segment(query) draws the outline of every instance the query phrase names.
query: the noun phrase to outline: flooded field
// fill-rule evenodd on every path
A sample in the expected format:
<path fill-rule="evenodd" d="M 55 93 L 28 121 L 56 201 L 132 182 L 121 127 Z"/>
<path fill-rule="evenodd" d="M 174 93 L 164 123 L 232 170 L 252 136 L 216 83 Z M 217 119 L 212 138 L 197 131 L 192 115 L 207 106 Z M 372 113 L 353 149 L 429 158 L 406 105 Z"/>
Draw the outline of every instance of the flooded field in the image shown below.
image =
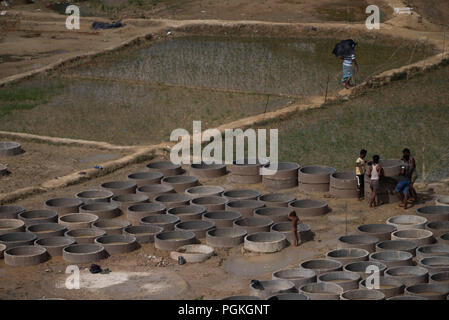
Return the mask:
<path fill-rule="evenodd" d="M 168 139 L 171 131 L 176 128 L 185 128 L 191 130 L 192 120 L 203 120 L 203 129 L 214 127 L 231 121 L 283 107 L 289 103 L 302 101 L 306 96 L 324 96 L 329 77 L 329 92 L 341 88 L 341 61 L 330 54 L 337 39 L 246 39 L 242 38 L 186 36 L 167 40 L 147 47 L 122 50 L 97 57 L 88 63 L 46 76 L 38 77 L 7 88 L 10 94 L 0 94 L 1 130 L 15 131 L 54 136 L 105 141 L 120 144 L 157 143 Z M 379 72 L 419 60 L 433 52 L 431 48 L 418 44 L 402 41 L 388 42 L 379 40 L 360 42 L 356 52 L 361 72 L 356 76 L 358 83 Z M 38 91 L 36 101 L 32 95 L 25 101 L 15 102 L 15 91 Z M 46 95 L 48 89 L 51 94 Z"/>

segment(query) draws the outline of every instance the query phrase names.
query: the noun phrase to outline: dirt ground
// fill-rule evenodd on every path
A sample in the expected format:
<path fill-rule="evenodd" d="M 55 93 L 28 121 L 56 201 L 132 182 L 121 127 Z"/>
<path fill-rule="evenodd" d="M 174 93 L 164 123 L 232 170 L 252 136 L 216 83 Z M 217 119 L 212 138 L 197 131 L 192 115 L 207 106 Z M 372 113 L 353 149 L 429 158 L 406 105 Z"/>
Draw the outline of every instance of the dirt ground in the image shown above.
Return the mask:
<path fill-rule="evenodd" d="M 0 259 L 0 274 L 2 281 L 0 292 L 0 299 L 36 299 L 45 298 L 84 299 L 195 299 L 203 297 L 205 299 L 220 299 L 226 296 L 249 293 L 249 283 L 251 279 L 270 279 L 273 271 L 286 267 L 294 267 L 304 260 L 323 256 L 328 251 L 337 248 L 337 238 L 342 235 L 353 233 L 358 225 L 368 223 L 384 223 L 388 217 L 405 213 L 412 214 L 417 207 L 434 202 L 433 198 L 438 194 L 449 194 L 449 188 L 443 185 L 437 189 L 420 189 L 423 202 L 413 205 L 406 212 L 395 203 L 383 205 L 375 209 L 368 209 L 367 203 L 354 200 L 333 199 L 325 195 L 311 197 L 315 199 L 325 199 L 333 211 L 322 217 L 305 220 L 315 234 L 314 240 L 302 244 L 297 248 L 291 246 L 275 254 L 265 254 L 243 253 L 239 247 L 229 250 L 216 250 L 216 255 L 200 265 L 194 264 L 179 265 L 168 257 L 168 253 L 155 249 L 152 244 L 143 245 L 140 249 L 129 254 L 113 256 L 99 262 L 102 268 L 109 268 L 112 273 L 105 275 L 101 274 L 93 275 L 84 269 L 89 265 L 80 265 L 81 273 L 81 290 L 70 290 L 65 288 L 64 283 L 68 276 L 65 272 L 68 263 L 59 258 L 55 258 L 37 266 L 27 267 L 9 267 Z M 107 176 L 59 190 L 33 196 L 15 203 L 29 209 L 42 208 L 44 201 L 50 198 L 64 196 L 72 196 L 79 191 L 97 187 L 101 182 L 125 179 L 127 174 L 142 170 L 144 162 L 117 171 Z M 251 188 L 266 193 L 261 184 L 251 185 L 232 185 L 227 182 L 227 177 L 208 180 L 199 180 L 206 185 L 221 185 L 227 189 L 236 188 Z M 299 192 L 296 188 L 282 191 L 295 194 L 298 199 L 310 197 Z"/>

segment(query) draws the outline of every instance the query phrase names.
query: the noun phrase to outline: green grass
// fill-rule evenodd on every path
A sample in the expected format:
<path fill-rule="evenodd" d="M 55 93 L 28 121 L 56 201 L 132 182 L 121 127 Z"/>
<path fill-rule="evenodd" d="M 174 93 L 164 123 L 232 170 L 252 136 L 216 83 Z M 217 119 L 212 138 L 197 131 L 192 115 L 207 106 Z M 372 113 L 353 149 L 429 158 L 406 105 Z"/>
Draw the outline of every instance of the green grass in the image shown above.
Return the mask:
<path fill-rule="evenodd" d="M 333 166 L 339 170 L 354 170 L 354 162 L 361 148 L 367 149 L 369 160 L 374 154 L 378 154 L 383 158 L 399 158 L 404 147 L 410 148 L 417 161 L 420 180 L 428 182 L 440 180 L 449 176 L 449 67 L 441 67 L 440 69 L 417 76 L 408 81 L 397 81 L 389 86 L 370 90 L 364 95 L 348 102 L 329 105 L 323 108 L 298 113 L 285 122 L 277 119 L 269 123 L 260 124 L 254 127 L 279 128 L 279 160 L 284 161 L 294 161 L 304 165 L 320 164 Z"/>

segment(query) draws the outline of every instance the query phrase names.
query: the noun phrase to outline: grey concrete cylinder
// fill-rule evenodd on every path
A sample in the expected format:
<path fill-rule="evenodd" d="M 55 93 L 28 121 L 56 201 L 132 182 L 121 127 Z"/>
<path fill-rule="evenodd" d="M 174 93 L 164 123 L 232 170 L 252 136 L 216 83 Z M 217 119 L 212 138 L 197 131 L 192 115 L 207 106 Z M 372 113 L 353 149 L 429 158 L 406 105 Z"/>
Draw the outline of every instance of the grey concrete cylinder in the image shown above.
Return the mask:
<path fill-rule="evenodd" d="M 364 224 L 366 225 L 361 225 L 357 227 L 357 232 L 364 234 L 370 235 L 378 238 L 380 241 L 391 240 L 391 233 L 396 231 L 396 229 L 394 226 L 386 224 Z"/>
<path fill-rule="evenodd" d="M 303 217 L 314 217 L 323 215 L 329 212 L 329 208 L 326 201 L 319 200 L 305 199 L 297 200 L 289 203 L 289 207 L 293 209 L 296 213 L 298 217 L 302 218 Z"/>
<path fill-rule="evenodd" d="M 225 210 L 225 204 L 229 201 L 225 198 L 216 196 L 209 196 L 205 197 L 201 197 L 190 200 L 190 204 L 203 206 L 208 212 L 215 211 Z"/>
<path fill-rule="evenodd" d="M 27 231 L 36 235 L 37 239 L 42 239 L 50 237 L 60 236 L 64 236 L 64 234 L 67 230 L 67 227 L 63 225 L 56 223 L 47 223 L 43 224 L 37 224 L 30 226 L 26 228 Z"/>
<path fill-rule="evenodd" d="M 172 193 L 176 193 L 176 192 L 172 186 L 165 184 L 164 185 L 160 184 L 155 184 L 153 185 L 148 185 L 140 187 L 137 188 L 136 193 L 139 194 L 143 194 L 147 195 L 150 199 L 152 199 L 159 195 L 163 194 Z"/>
<path fill-rule="evenodd" d="M 185 190 L 185 193 L 189 195 L 192 199 L 203 197 L 214 196 L 221 196 L 225 189 L 220 186 L 194 186 L 196 187 L 189 188 Z"/>
<path fill-rule="evenodd" d="M 230 174 L 227 179 L 228 182 L 232 184 L 246 184 L 244 185 L 251 184 L 257 184 L 262 182 L 262 176 L 260 175 L 244 175 Z"/>
<path fill-rule="evenodd" d="M 331 174 L 335 173 L 337 171 L 333 168 L 325 166 L 313 165 L 311 166 L 305 166 L 299 169 L 298 175 L 298 179 L 300 183 L 316 184 L 330 184 L 330 178 Z"/>
<path fill-rule="evenodd" d="M 449 232 L 447 233 L 445 233 L 439 236 L 437 240 L 438 242 L 439 243 L 449 245 Z"/>
<path fill-rule="evenodd" d="M 30 211 L 25 211 L 19 214 L 18 217 L 24 222 L 27 227 L 35 224 L 50 223 L 56 223 L 58 219 L 58 215 L 56 211 L 52 210 L 32 210 Z"/>
<path fill-rule="evenodd" d="M 268 164 L 267 164 L 262 167 L 262 174 L 264 179 L 277 180 L 284 180 L 292 179 L 297 181 L 298 173 L 298 171 L 300 168 L 299 164 L 292 162 L 278 162 L 276 171 L 270 169 L 270 165 Z"/>
<path fill-rule="evenodd" d="M 288 280 L 262 280 L 264 281 L 259 281 L 255 283 L 254 282 L 250 284 L 250 290 L 251 294 L 258 297 L 262 299 L 266 299 L 271 296 L 275 294 L 283 293 L 296 292 L 295 284 Z"/>
<path fill-rule="evenodd" d="M 339 247 L 342 248 L 349 248 L 351 247 L 363 249 L 371 253 L 375 251 L 375 247 L 379 240 L 378 238 L 373 236 L 362 234 L 358 235 L 350 235 L 342 236 L 338 238 Z"/>
<path fill-rule="evenodd" d="M 393 301 L 399 300 L 403 301 L 414 300 L 430 300 L 428 299 L 423 297 L 417 296 L 397 296 L 389 298 L 386 300 L 395 300 Z"/>
<path fill-rule="evenodd" d="M 19 214 L 25 211 L 25 208 L 21 207 L 22 206 L 6 205 L 0 205 L 0 219 L 17 219 Z"/>
<path fill-rule="evenodd" d="M 228 200 L 228 201 L 243 200 L 256 200 L 261 194 L 259 191 L 250 189 L 234 189 L 223 192 L 222 196 Z"/>
<path fill-rule="evenodd" d="M 335 260 L 327 259 L 311 259 L 313 260 L 308 260 L 301 263 L 300 263 L 299 267 L 302 269 L 311 270 L 315 271 L 315 272 L 318 276 L 324 273 L 335 271 L 341 271 L 343 266 L 341 262 Z"/>
<path fill-rule="evenodd" d="M 94 241 L 95 244 L 98 244 L 103 246 L 105 250 L 109 255 L 118 254 L 128 253 L 135 250 L 139 247 L 135 236 L 127 234 L 123 234 L 121 235 L 106 235 L 96 238 Z"/>
<path fill-rule="evenodd" d="M 449 271 L 449 257 L 439 256 L 432 256 L 434 257 L 429 257 L 423 258 L 420 260 L 418 260 L 418 265 L 428 270 L 430 276 L 436 273 L 442 272 L 445 271 Z"/>
<path fill-rule="evenodd" d="M 202 239 L 206 237 L 206 232 L 214 228 L 215 228 L 215 224 L 213 222 L 200 220 L 192 220 L 190 221 L 186 221 L 180 222 L 175 225 L 175 231 L 190 231 L 194 233 L 197 240 L 198 239 Z"/>
<path fill-rule="evenodd" d="M 404 266 L 402 267 L 395 267 L 387 269 L 384 274 L 386 278 L 392 278 L 397 280 L 404 284 L 406 287 L 417 284 L 422 283 L 428 283 L 429 275 L 427 269 L 417 266 Z"/>
<path fill-rule="evenodd" d="M 237 228 L 245 230 L 248 234 L 248 235 L 253 233 L 262 232 L 268 232 L 270 231 L 270 227 L 273 223 L 271 219 L 267 218 L 255 217 L 250 217 L 246 218 L 242 218 L 235 221 L 233 223 L 234 228 Z"/>
<path fill-rule="evenodd" d="M 365 289 L 369 290 L 382 292 L 385 296 L 385 298 L 389 298 L 395 296 L 397 296 L 403 294 L 405 289 L 405 285 L 402 282 L 391 277 L 387 277 L 383 276 L 379 278 L 379 287 L 377 288 L 373 287 L 374 283 L 368 283 L 369 285 L 369 289 L 367 286 L 367 281 L 366 279 L 361 281 L 360 284 L 360 289 Z"/>
<path fill-rule="evenodd" d="M 18 155 L 24 152 L 24 151 L 19 143 L 11 141 L 0 141 L 0 157 L 6 157 Z"/>
<path fill-rule="evenodd" d="M 80 244 L 93 243 L 95 239 L 106 234 L 107 233 L 103 230 L 95 228 L 85 228 L 87 229 L 82 229 L 70 230 L 65 233 L 65 237 L 67 237 L 73 239 L 76 243 Z"/>
<path fill-rule="evenodd" d="M 281 279 L 284 280 L 288 280 L 294 283 L 296 288 L 298 289 L 302 286 L 309 283 L 314 283 L 318 280 L 315 271 L 306 269 L 294 268 L 290 268 L 288 269 L 284 269 L 278 270 L 272 273 L 272 279 L 277 280 Z"/>
<path fill-rule="evenodd" d="M 307 295 L 312 300 L 340 300 L 340 295 L 344 292 L 342 287 L 334 283 L 322 282 L 314 283 L 303 285 L 298 291 Z"/>
<path fill-rule="evenodd" d="M 383 159 L 379 161 L 379 163 L 383 169 L 384 175 L 386 177 L 395 177 L 399 176 L 401 171 L 401 167 L 404 163 L 400 160 L 392 159 Z"/>
<path fill-rule="evenodd" d="M 215 178 L 226 175 L 226 165 L 224 164 L 217 164 L 213 163 L 211 164 L 202 163 L 198 164 L 191 164 L 189 169 L 191 174 L 200 178 L 211 179 L 211 178 Z"/>
<path fill-rule="evenodd" d="M 396 227 L 396 230 L 417 229 L 425 229 L 425 227 L 427 223 L 427 219 L 423 217 L 415 215 L 401 215 L 397 216 L 391 217 L 387 219 L 386 223 L 395 227 Z"/>
<path fill-rule="evenodd" d="M 45 208 L 52 210 L 57 212 L 59 216 L 61 216 L 68 213 L 75 213 L 79 212 L 79 208 L 83 203 L 80 199 L 74 198 L 56 198 L 45 201 Z"/>
<path fill-rule="evenodd" d="M 411 253 L 403 251 L 396 251 L 390 250 L 392 251 L 385 251 L 372 253 L 368 256 L 370 261 L 376 261 L 385 264 L 389 268 L 399 266 L 409 266 L 413 264 L 413 256 Z"/>
<path fill-rule="evenodd" d="M 214 253 L 214 249 L 208 245 L 200 244 L 191 244 L 190 245 L 180 246 L 177 250 L 170 252 L 170 256 L 173 260 L 178 261 L 179 257 L 183 257 L 187 263 L 199 263 L 205 261 L 211 257 Z"/>
<path fill-rule="evenodd" d="M 191 200 L 191 197 L 185 194 L 172 193 L 168 193 L 166 194 L 162 194 L 155 197 L 152 201 L 156 203 L 161 203 L 165 205 L 167 209 L 169 209 L 175 207 L 184 205 L 188 205 L 190 200 Z"/>
<path fill-rule="evenodd" d="M 228 211 L 223 210 L 219 211 L 212 211 L 203 213 L 202 218 L 205 221 L 209 221 L 214 223 L 216 228 L 224 228 L 233 227 L 233 222 L 241 218 L 242 217 L 240 213 L 235 211 Z"/>
<path fill-rule="evenodd" d="M 254 158 L 252 159 L 245 158 L 247 159 L 240 159 L 233 161 L 233 164 L 229 166 L 229 170 L 231 174 L 231 175 L 246 176 L 259 176 L 260 174 L 260 169 L 265 163 L 265 161 L 262 161 L 263 163 Z"/>
<path fill-rule="evenodd" d="M 326 253 L 326 258 L 339 261 L 340 262 L 344 265 L 345 265 L 349 263 L 360 261 L 366 261 L 368 260 L 369 252 L 366 250 L 358 248 L 341 248 L 343 249 L 338 249 L 330 251 Z"/>
<path fill-rule="evenodd" d="M 118 206 L 123 213 L 126 213 L 128 207 L 136 204 L 149 202 L 149 199 L 147 195 L 141 194 L 123 194 L 121 195 L 112 197 L 111 202 L 111 204 L 114 204 Z"/>
<path fill-rule="evenodd" d="M 179 193 L 184 193 L 186 189 L 199 185 L 199 182 L 197 177 L 193 176 L 165 176 L 161 181 L 162 184 L 167 184 L 173 187 L 176 192 Z"/>
<path fill-rule="evenodd" d="M 182 169 L 181 165 L 172 163 L 171 161 L 156 161 L 158 162 L 153 162 L 146 165 L 146 170 L 149 171 L 154 172 L 158 172 L 162 173 L 164 177 L 179 175 L 183 173 L 183 169 Z"/>
<path fill-rule="evenodd" d="M 247 218 L 248 217 L 252 217 L 253 215 L 254 210 L 264 207 L 264 206 L 263 202 L 256 200 L 233 200 L 228 202 L 225 206 L 226 210 L 239 212 L 242 216 L 243 217 Z"/>
<path fill-rule="evenodd" d="M 87 213 L 76 213 L 72 214 L 67 214 L 59 217 L 59 224 L 64 225 L 69 230 L 81 229 L 86 228 L 91 228 L 93 223 L 99 220 L 98 216 L 93 214 Z"/>
<path fill-rule="evenodd" d="M 45 248 L 38 246 L 19 246 L 13 248 L 7 249 L 4 253 L 4 258 L 5 264 L 12 266 L 28 266 L 35 265 L 39 264 L 48 260 L 49 256 Z"/>
<path fill-rule="evenodd" d="M 261 208 L 255 209 L 253 213 L 254 217 L 266 217 L 270 219 L 275 223 L 281 222 L 285 222 L 289 221 L 288 215 L 294 211 L 290 208 L 282 207 L 263 207 Z"/>
<path fill-rule="evenodd" d="M 11 232 L 13 233 L 9 233 L 1 235 L 0 236 L 0 244 L 4 244 L 6 246 L 6 250 L 11 248 L 20 246 L 33 245 L 35 240 L 37 239 L 37 237 L 34 233 L 28 232 Z"/>
<path fill-rule="evenodd" d="M 426 298 L 430 300 L 446 300 L 449 293 L 449 286 L 446 284 L 426 283 L 428 284 L 419 284 L 408 287 L 404 290 L 406 295 L 417 296 Z"/>
<path fill-rule="evenodd" d="M 175 216 L 179 217 L 180 221 L 183 222 L 197 220 L 201 220 L 203 215 L 206 211 L 204 207 L 195 205 L 185 205 L 181 206 L 173 207 L 167 210 L 167 214 L 175 215 Z"/>
<path fill-rule="evenodd" d="M 415 257 L 416 253 L 417 246 L 415 242 L 406 240 L 385 240 L 387 241 L 383 241 L 376 244 L 376 252 L 389 251 L 391 250 L 396 251 L 403 251 L 411 253 Z"/>
<path fill-rule="evenodd" d="M 102 188 L 112 192 L 114 196 L 117 196 L 127 194 L 134 194 L 136 191 L 137 186 L 136 182 L 129 180 L 125 181 L 111 181 L 100 184 L 101 188 Z"/>
<path fill-rule="evenodd" d="M 126 220 L 120 219 L 100 219 L 92 224 L 92 228 L 95 228 L 100 229 L 106 232 L 106 235 L 118 234 L 122 234 L 124 229 L 130 225 L 130 222 Z"/>
<path fill-rule="evenodd" d="M 269 191 L 276 191 L 286 189 L 294 188 L 298 186 L 298 182 L 297 178 L 285 179 L 272 179 L 271 176 L 263 176 L 262 179 L 262 183 L 263 187 Z"/>
<path fill-rule="evenodd" d="M 430 280 L 430 283 L 434 283 L 447 284 L 449 285 L 449 271 L 445 271 L 437 273 L 436 273 L 431 276 L 429 280 Z"/>
<path fill-rule="evenodd" d="M 103 246 L 96 244 L 73 244 L 68 246 L 63 249 L 63 259 L 68 262 L 73 263 L 92 263 L 107 257 L 106 251 L 105 251 Z"/>
<path fill-rule="evenodd" d="M 164 232 L 167 231 L 173 231 L 174 229 L 175 224 L 176 224 L 181 221 L 180 220 L 177 216 L 169 214 L 165 214 L 161 215 L 152 215 L 145 217 L 144 217 L 140 220 L 140 224 L 143 225 L 152 225 L 162 227 Z"/>
<path fill-rule="evenodd" d="M 153 243 L 154 241 L 154 236 L 162 232 L 163 232 L 163 228 L 159 226 L 149 225 L 140 225 L 138 226 L 130 226 L 125 228 L 123 234 L 128 235 L 134 236 L 135 237 L 137 242 L 140 243 Z"/>
<path fill-rule="evenodd" d="M 310 299 L 306 294 L 300 293 L 280 293 L 267 298 L 267 300 L 272 300 L 270 301 L 277 300 L 310 300 Z"/>
<path fill-rule="evenodd" d="M 0 219 L 0 235 L 2 234 L 14 232 L 23 232 L 25 229 L 25 225 L 23 221 L 18 219 Z"/>
<path fill-rule="evenodd" d="M 108 203 L 114 194 L 111 191 L 107 190 L 85 190 L 87 191 L 83 191 L 76 194 L 76 197 L 81 200 L 83 204 L 87 204 L 99 202 L 103 202 Z"/>
<path fill-rule="evenodd" d="M 268 193 L 258 197 L 257 200 L 261 201 L 264 203 L 266 207 L 288 207 L 289 203 L 296 200 L 296 196 L 294 194 L 286 193 Z"/>
<path fill-rule="evenodd" d="M 298 186 L 298 190 L 303 193 L 307 194 L 311 194 L 326 193 L 330 191 L 329 183 L 313 184 L 309 183 L 305 183 L 299 182 Z"/>
<path fill-rule="evenodd" d="M 172 251 L 182 246 L 190 244 L 194 244 L 196 240 L 194 232 L 188 231 L 169 231 L 160 233 L 155 236 L 155 247 L 158 249 L 168 251 Z"/>
<path fill-rule="evenodd" d="M 93 203 L 82 205 L 80 208 L 80 213 L 87 213 L 92 214 L 96 216 L 100 219 L 112 219 L 117 217 L 121 215 L 121 211 L 116 204 L 114 204 L 103 202 L 95 202 L 97 203 Z"/>
<path fill-rule="evenodd" d="M 329 178 L 330 186 L 330 187 L 335 189 L 342 190 L 357 190 L 358 185 L 357 178 L 354 172 L 350 171 L 346 172 L 335 172 L 330 175 L 330 180 Z"/>
<path fill-rule="evenodd" d="M 441 221 L 448 221 L 449 219 L 449 206 L 426 206 L 416 209 L 416 211 L 417 215 L 421 216 L 427 219 L 428 222 Z"/>
<path fill-rule="evenodd" d="M 444 256 L 449 257 L 449 245 L 435 244 L 431 245 L 429 245 L 421 246 L 417 248 L 416 253 L 417 260 L 419 260 L 426 257 L 437 256 Z"/>
<path fill-rule="evenodd" d="M 361 279 L 360 275 L 356 273 L 352 272 L 342 271 L 332 271 L 334 272 L 329 272 L 322 274 L 318 277 L 318 282 L 334 283 L 339 285 L 345 291 L 359 288 L 359 283 Z"/>
<path fill-rule="evenodd" d="M 427 230 L 417 229 L 408 229 L 406 230 L 401 230 L 393 232 L 391 235 L 392 240 L 405 240 L 412 241 L 418 246 L 429 244 L 433 244 L 435 241 L 435 239 L 431 231 Z"/>
<path fill-rule="evenodd" d="M 428 222 L 426 225 L 426 229 L 432 232 L 435 238 L 437 238 L 443 234 L 448 233 L 449 233 L 449 221 L 435 221 L 433 222 Z"/>
<path fill-rule="evenodd" d="M 341 300 L 385 300 L 385 295 L 381 292 L 377 290 L 370 290 L 356 289 L 354 290 L 350 290 L 345 292 L 341 294 Z"/>
<path fill-rule="evenodd" d="M 261 253 L 270 253 L 277 252 L 283 249 L 286 245 L 286 241 L 285 237 L 282 233 L 276 232 L 259 232 L 255 233 L 249 234 L 244 238 L 244 248 L 249 251 Z"/>
<path fill-rule="evenodd" d="M 281 222 L 273 224 L 270 228 L 270 231 L 275 232 L 280 232 L 284 234 L 286 238 L 286 240 L 289 244 L 293 243 L 292 224 L 291 222 Z M 297 225 L 297 236 L 298 240 L 302 243 L 313 240 L 314 236 L 314 234 L 311 230 L 309 225 L 304 223 L 300 223 L 302 224 Z"/>
<path fill-rule="evenodd" d="M 206 244 L 213 247 L 224 248 L 230 248 L 238 246 L 244 242 L 244 239 L 247 234 L 246 230 L 234 228 L 218 228 L 207 231 L 206 236 Z"/>
<path fill-rule="evenodd" d="M 442 196 L 438 197 L 435 201 L 436 205 L 443 206 L 449 206 L 449 196 Z"/>
<path fill-rule="evenodd" d="M 164 204 L 160 203 L 141 203 L 133 205 L 132 205 L 127 208 L 127 215 L 128 219 L 133 225 L 137 225 L 140 224 L 140 220 L 145 217 L 150 215 L 159 214 L 165 214 L 166 208 Z"/>
<path fill-rule="evenodd" d="M 143 186 L 156 184 L 160 184 L 162 177 L 163 179 L 163 174 L 159 172 L 136 172 L 138 173 L 133 173 L 127 176 L 127 179 L 132 181 L 135 182 L 137 187 L 141 187 Z"/>
<path fill-rule="evenodd" d="M 387 268 L 388 267 L 384 264 L 379 262 L 373 261 L 362 261 L 358 262 L 350 263 L 343 267 L 343 271 L 355 272 L 359 274 L 360 275 L 362 279 L 366 279 L 368 276 L 378 272 L 381 277 L 384 273 Z"/>
<path fill-rule="evenodd" d="M 63 248 L 67 246 L 75 243 L 75 240 L 71 238 L 62 236 L 57 236 L 59 237 L 52 237 L 43 239 L 39 239 L 35 241 L 35 245 L 38 246 L 44 247 L 49 255 L 52 257 L 58 256 L 62 256 Z"/>

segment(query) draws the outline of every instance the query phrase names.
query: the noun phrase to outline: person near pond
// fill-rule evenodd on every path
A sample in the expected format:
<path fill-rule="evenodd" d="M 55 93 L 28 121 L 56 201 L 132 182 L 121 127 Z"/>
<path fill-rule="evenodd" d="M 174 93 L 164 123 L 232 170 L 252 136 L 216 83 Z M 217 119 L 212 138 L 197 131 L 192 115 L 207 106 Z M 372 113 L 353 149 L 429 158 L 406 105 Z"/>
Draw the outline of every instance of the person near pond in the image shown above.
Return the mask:
<path fill-rule="evenodd" d="M 297 229 L 298 224 L 300 224 L 302 223 L 299 219 L 294 211 L 293 211 L 289 213 L 288 218 L 292 223 L 293 246 L 298 246 L 299 244 L 298 234 Z"/>
<path fill-rule="evenodd" d="M 399 180 L 396 186 L 395 191 L 398 195 L 398 196 L 401 201 L 402 202 L 398 205 L 407 209 L 408 194 L 410 194 L 413 199 L 416 199 L 417 195 L 416 194 L 416 190 L 412 189 L 411 184 L 413 172 L 416 171 L 416 166 L 415 159 L 412 157 L 409 149 L 405 148 L 403 151 L 403 156 L 401 159 L 402 163 L 401 170 L 399 177 Z M 415 174 L 416 178 L 418 176 Z"/>
<path fill-rule="evenodd" d="M 359 152 L 359 156 L 356 160 L 356 174 L 358 186 L 358 195 L 360 201 L 364 198 L 364 178 L 366 165 L 366 161 L 364 160 L 367 154 L 367 150 L 363 149 Z"/>
<path fill-rule="evenodd" d="M 379 188 L 379 182 L 380 178 L 383 174 L 383 170 L 379 163 L 380 159 L 380 155 L 374 155 L 373 158 L 371 165 L 369 167 L 367 174 L 370 178 L 370 188 L 372 192 L 371 198 L 369 203 L 369 207 L 371 208 L 375 208 L 376 204 L 376 199 L 377 191 Z"/>

